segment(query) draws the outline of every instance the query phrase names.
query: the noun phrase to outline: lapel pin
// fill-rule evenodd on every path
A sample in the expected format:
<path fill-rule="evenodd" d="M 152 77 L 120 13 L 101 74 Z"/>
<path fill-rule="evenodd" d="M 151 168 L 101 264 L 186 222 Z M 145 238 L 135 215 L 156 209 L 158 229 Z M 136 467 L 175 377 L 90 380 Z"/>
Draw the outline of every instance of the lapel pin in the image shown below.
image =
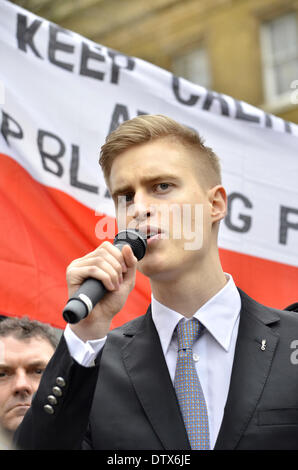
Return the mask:
<path fill-rule="evenodd" d="M 262 341 L 261 348 L 260 348 L 263 352 L 266 348 L 266 343 L 267 345 L 266 340 L 267 339 L 263 339 Z"/>

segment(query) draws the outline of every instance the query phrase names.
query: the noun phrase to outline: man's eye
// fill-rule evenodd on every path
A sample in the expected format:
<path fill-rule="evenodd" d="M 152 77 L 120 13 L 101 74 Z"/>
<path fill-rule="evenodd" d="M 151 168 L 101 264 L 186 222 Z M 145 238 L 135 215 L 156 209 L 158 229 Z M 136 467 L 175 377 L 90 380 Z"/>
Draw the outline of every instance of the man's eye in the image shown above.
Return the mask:
<path fill-rule="evenodd" d="M 0 371 L 0 380 L 4 380 L 8 379 L 12 374 L 13 376 L 13 372 L 9 370 L 5 370 L 5 369 Z"/>
<path fill-rule="evenodd" d="M 167 191 L 165 190 L 169 189 L 170 185 L 171 184 L 163 182 L 161 183 L 160 183 L 156 186 L 157 190 L 163 191 Z"/>
<path fill-rule="evenodd" d="M 127 202 L 131 202 L 133 199 L 133 194 L 131 193 L 129 193 L 124 196 L 125 197 L 125 201 Z"/>
<path fill-rule="evenodd" d="M 118 196 L 116 204 L 119 207 L 125 207 L 126 205 L 132 201 L 134 196 L 133 193 L 126 193 L 128 194 L 123 194 L 119 196 Z"/>

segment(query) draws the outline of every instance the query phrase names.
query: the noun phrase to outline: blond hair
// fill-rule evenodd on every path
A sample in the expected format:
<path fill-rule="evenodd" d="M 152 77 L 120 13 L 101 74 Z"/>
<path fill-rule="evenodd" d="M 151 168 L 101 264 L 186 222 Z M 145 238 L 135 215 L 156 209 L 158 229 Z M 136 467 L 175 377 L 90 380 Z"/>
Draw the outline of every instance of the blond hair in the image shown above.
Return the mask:
<path fill-rule="evenodd" d="M 182 144 L 191 148 L 197 151 L 196 153 L 202 163 L 201 167 L 203 167 L 202 175 L 206 181 L 201 182 L 214 185 L 221 184 L 221 172 L 219 160 L 217 156 L 210 147 L 205 146 L 203 140 L 196 131 L 179 123 L 165 115 L 141 115 L 130 120 L 125 121 L 115 130 L 108 135 L 104 144 L 101 148 L 99 163 L 101 167 L 106 181 L 108 182 L 113 162 L 116 157 L 123 152 L 131 147 L 151 141 L 164 138 L 173 138 Z"/>

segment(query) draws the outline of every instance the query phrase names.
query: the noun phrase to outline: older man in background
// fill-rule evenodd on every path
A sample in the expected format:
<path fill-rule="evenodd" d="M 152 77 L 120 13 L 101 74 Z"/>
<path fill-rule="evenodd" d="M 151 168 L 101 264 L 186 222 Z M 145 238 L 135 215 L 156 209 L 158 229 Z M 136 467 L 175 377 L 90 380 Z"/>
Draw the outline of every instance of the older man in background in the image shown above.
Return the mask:
<path fill-rule="evenodd" d="M 31 321 L 27 318 L 6 318 L 0 322 L 0 428 L 2 428 L 2 435 L 5 436 L 5 446 L 9 445 L 12 439 L 13 434 L 20 423 L 31 404 L 32 398 L 39 385 L 41 376 L 47 364 L 55 351 L 58 341 L 58 336 L 53 328 L 48 325 L 35 321 Z"/>

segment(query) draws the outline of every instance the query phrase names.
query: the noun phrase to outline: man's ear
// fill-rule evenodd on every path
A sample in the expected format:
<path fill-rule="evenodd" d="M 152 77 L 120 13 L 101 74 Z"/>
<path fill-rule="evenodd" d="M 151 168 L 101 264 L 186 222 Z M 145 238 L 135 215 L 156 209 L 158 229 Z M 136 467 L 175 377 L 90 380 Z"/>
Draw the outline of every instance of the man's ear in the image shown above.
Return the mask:
<path fill-rule="evenodd" d="M 212 218 L 212 222 L 217 222 L 223 219 L 227 212 L 227 195 L 225 190 L 222 185 L 217 185 L 208 190 L 208 198 L 210 206 L 210 214 Z"/>

